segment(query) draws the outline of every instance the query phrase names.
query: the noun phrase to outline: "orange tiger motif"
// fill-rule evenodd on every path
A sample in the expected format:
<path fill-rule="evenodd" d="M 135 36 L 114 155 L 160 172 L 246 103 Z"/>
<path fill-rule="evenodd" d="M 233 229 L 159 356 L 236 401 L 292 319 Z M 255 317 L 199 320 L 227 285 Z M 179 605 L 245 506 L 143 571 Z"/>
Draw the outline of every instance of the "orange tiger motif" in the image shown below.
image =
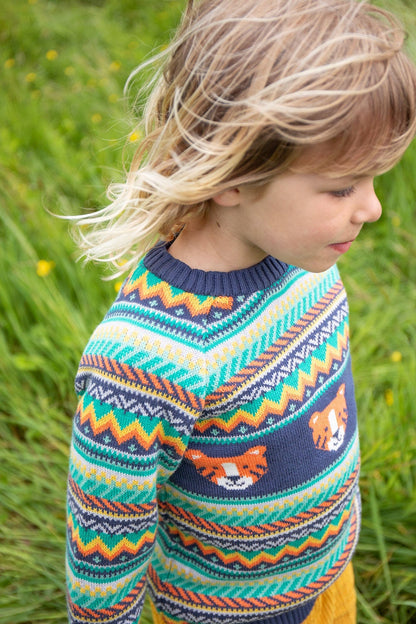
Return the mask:
<path fill-rule="evenodd" d="M 266 473 L 268 468 L 265 453 L 267 449 L 263 446 L 256 446 L 247 451 L 243 455 L 230 457 L 210 457 L 197 450 L 189 450 L 185 453 L 185 457 L 191 460 L 199 474 L 220 486 L 228 490 L 244 490 L 254 484 Z"/>
<path fill-rule="evenodd" d="M 317 449 L 328 451 L 337 451 L 342 445 L 344 441 L 346 428 L 348 417 L 345 395 L 345 384 L 342 384 L 339 389 L 337 395 L 324 411 L 313 413 L 309 421 L 309 426 L 312 430 L 313 441 Z"/>

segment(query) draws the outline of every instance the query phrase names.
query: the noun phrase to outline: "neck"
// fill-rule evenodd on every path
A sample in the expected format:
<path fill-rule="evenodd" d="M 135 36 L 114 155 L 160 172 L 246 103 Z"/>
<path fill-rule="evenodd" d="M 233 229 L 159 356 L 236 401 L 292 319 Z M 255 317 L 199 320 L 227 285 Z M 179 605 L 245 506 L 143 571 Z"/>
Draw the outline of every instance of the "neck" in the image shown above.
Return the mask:
<path fill-rule="evenodd" d="M 265 254 L 260 256 L 247 254 L 247 248 L 229 234 L 219 219 L 215 218 L 215 211 L 211 211 L 211 218 L 202 217 L 194 220 L 187 224 L 169 248 L 170 254 L 193 269 L 198 269 L 204 271 L 226 272 L 248 268 L 264 259 Z"/>

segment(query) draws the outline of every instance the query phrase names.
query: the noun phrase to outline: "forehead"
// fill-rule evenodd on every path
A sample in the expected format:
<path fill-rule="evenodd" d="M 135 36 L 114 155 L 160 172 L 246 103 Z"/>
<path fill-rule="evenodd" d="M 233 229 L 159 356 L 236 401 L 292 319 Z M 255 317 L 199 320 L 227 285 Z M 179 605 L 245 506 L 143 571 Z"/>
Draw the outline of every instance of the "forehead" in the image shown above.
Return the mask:
<path fill-rule="evenodd" d="M 299 148 L 298 154 L 291 165 L 290 170 L 297 173 L 311 173 L 324 176 L 327 178 L 359 178 L 367 176 L 373 177 L 378 175 L 383 172 L 383 165 L 378 160 L 375 150 L 368 146 L 362 143 L 355 145 L 355 141 L 351 144 L 341 139 L 334 139 L 317 145 L 303 146 Z M 385 167 L 390 168 L 392 165 Z"/>
<path fill-rule="evenodd" d="M 322 142 L 298 145 L 291 170 L 319 173 L 336 177 L 341 175 L 376 176 L 391 169 L 400 159 L 410 141 L 412 134 L 409 123 L 399 119 L 399 115 L 395 114 L 391 104 L 385 102 L 384 94 L 378 101 L 374 94 L 374 101 L 368 98 L 358 106 L 356 113 L 349 123 L 342 127 L 336 135 Z"/>

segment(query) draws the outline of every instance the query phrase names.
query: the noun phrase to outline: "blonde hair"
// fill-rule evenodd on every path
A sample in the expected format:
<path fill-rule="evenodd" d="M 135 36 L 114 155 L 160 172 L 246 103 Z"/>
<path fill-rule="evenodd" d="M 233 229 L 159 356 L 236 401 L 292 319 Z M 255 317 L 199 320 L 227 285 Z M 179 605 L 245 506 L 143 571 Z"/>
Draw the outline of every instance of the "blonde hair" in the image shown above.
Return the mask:
<path fill-rule="evenodd" d="M 404 35 L 401 26 L 390 13 L 365 3 L 352 0 L 202 0 L 190 1 L 175 38 L 167 49 L 134 71 L 131 80 L 153 62 L 159 64 L 142 119 L 144 137 L 134 157 L 125 183 L 109 186 L 110 205 L 95 213 L 78 218 L 77 225 L 92 225 L 90 232 L 80 228 L 80 243 L 86 258 L 111 263 L 125 271 L 158 239 L 172 237 L 192 216 L 208 209 L 210 197 L 225 189 L 245 184 L 263 186 L 279 173 L 292 167 L 309 146 L 328 145 L 318 162 L 311 163 L 308 168 L 332 174 L 379 174 L 391 168 L 400 158 L 416 132 L 416 70 L 402 50 Z"/>

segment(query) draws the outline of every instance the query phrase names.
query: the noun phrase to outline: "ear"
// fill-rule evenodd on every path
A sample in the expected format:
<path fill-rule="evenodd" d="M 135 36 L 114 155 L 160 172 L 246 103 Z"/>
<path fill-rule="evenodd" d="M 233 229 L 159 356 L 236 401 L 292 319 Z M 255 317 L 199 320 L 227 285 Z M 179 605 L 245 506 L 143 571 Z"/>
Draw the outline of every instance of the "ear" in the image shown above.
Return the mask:
<path fill-rule="evenodd" d="M 206 458 L 206 455 L 203 453 L 199 451 L 195 450 L 187 450 L 185 454 L 185 457 L 191 460 L 196 460 L 194 461 L 201 459 Z"/>
<path fill-rule="evenodd" d="M 248 452 L 247 450 L 246 455 L 250 454 L 251 455 L 264 455 L 267 449 L 265 446 L 258 446 L 251 448 Z"/>
<path fill-rule="evenodd" d="M 212 200 L 217 204 L 221 206 L 229 206 L 227 207 L 237 206 L 240 202 L 240 190 L 236 187 L 237 188 L 228 189 L 212 197 Z"/>
<path fill-rule="evenodd" d="M 343 396 L 345 393 L 345 384 L 342 384 L 339 389 L 337 394 Z"/>

